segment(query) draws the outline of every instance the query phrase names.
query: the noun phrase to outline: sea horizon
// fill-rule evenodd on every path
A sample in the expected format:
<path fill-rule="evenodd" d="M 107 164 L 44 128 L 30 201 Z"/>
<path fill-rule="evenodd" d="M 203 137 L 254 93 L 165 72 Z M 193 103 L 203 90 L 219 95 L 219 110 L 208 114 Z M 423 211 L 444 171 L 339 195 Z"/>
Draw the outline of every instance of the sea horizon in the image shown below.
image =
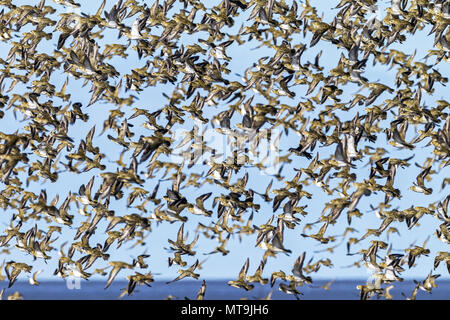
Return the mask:
<path fill-rule="evenodd" d="M 143 285 L 137 286 L 132 295 L 125 294 L 122 298 L 118 298 L 127 286 L 127 281 L 119 280 L 113 282 L 109 288 L 104 289 L 106 281 L 98 280 L 82 280 L 78 282 L 72 280 L 61 279 L 57 280 L 40 281 L 39 286 L 32 286 L 26 281 L 17 281 L 11 288 L 7 288 L 8 284 L 5 280 L 0 282 L 0 290 L 5 288 L 3 299 L 17 291 L 26 300 L 116 300 L 120 299 L 127 300 L 155 300 L 172 299 L 176 300 L 195 299 L 202 283 L 202 280 L 186 280 L 173 284 L 168 284 L 163 280 L 157 280 L 151 283 L 151 287 Z M 257 300 L 266 298 L 272 291 L 271 300 L 295 300 L 296 296 L 283 293 L 278 289 L 279 281 L 274 286 L 255 284 L 254 290 L 246 291 L 229 286 L 226 279 L 205 279 L 207 287 L 205 296 L 205 300 L 238 300 L 242 299 Z M 360 300 L 360 291 L 355 287 L 365 283 L 368 279 L 350 279 L 328 280 L 315 280 L 311 285 L 298 286 L 298 290 L 303 294 L 297 296 L 301 300 Z M 450 300 L 450 279 L 445 279 L 435 281 L 438 286 L 429 293 L 419 289 L 416 300 Z M 404 279 L 404 281 L 395 283 L 393 288 L 389 291 L 393 300 L 403 300 L 407 297 L 411 297 L 415 284 L 412 279 Z M 322 287 L 329 284 L 329 291 Z M 376 294 L 371 300 L 378 300 Z M 389 287 L 386 283 L 383 288 Z M 385 299 L 383 296 L 378 299 Z"/>

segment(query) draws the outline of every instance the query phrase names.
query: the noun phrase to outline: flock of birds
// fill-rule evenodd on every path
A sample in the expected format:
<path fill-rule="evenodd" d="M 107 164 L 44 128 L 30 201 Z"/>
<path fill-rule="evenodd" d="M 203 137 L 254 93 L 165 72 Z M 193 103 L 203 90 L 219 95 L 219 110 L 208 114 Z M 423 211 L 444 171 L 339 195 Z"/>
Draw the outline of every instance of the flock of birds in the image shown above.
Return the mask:
<path fill-rule="evenodd" d="M 370 204 L 381 222 L 378 228 L 346 240 L 348 255 L 358 255 L 365 266 L 373 271 L 374 281 L 358 286 L 362 300 L 377 297 L 393 298 L 389 292 L 407 268 L 414 268 L 421 256 L 432 254 L 425 246 L 413 245 L 400 253 L 392 253 L 392 246 L 381 237 L 397 231 L 396 226 L 405 223 L 408 229 L 416 228 L 424 215 L 436 218 L 440 226 L 431 236 L 450 244 L 448 177 L 443 176 L 441 190 L 433 190 L 428 183 L 450 164 L 450 131 L 449 102 L 442 100 L 425 103 L 425 96 L 433 96 L 436 86 L 444 86 L 449 80 L 438 71 L 438 65 L 450 62 L 450 0 L 392 0 L 382 21 L 373 14 L 378 0 L 343 0 L 335 4 L 333 21 L 327 22 L 308 1 L 262 0 L 223 0 L 213 7 L 200 0 L 158 1 L 118 0 L 112 7 L 102 1 L 95 14 L 76 13 L 82 6 L 72 0 L 52 0 L 62 8 L 70 8 L 62 14 L 44 0 L 35 5 L 15 5 L 13 0 L 0 0 L 0 38 L 10 49 L 0 60 L 0 118 L 12 112 L 21 126 L 15 133 L 0 132 L 0 206 L 11 221 L 0 237 L 1 254 L 15 254 L 15 259 L 4 261 L 0 275 L 11 287 L 21 275 L 29 274 L 31 286 L 40 284 L 32 265 L 18 261 L 22 253 L 46 261 L 58 260 L 54 275 L 61 277 L 74 276 L 88 279 L 95 274 L 107 276 L 106 289 L 122 270 L 134 270 L 122 295 L 131 295 L 138 285 L 151 285 L 155 277 L 149 270 L 147 251 L 128 262 L 110 260 L 111 251 L 129 241 L 151 250 L 145 239 L 155 226 L 164 223 L 180 225 L 175 239 L 170 236 L 168 269 L 177 265 L 179 275 L 168 284 L 186 278 L 199 279 L 202 262 L 196 258 L 196 244 L 202 238 L 215 239 L 220 243 L 211 254 L 227 255 L 230 238 L 256 235 L 255 245 L 265 252 L 255 274 L 249 275 L 250 259 L 246 260 L 236 279 L 227 284 L 248 291 L 257 283 L 273 287 L 277 281 L 281 291 L 299 298 L 299 286 L 314 283 L 310 274 L 334 265 L 330 259 L 314 260 L 306 249 L 289 269 L 264 276 L 264 268 L 276 255 L 292 253 L 284 239 L 285 229 L 304 228 L 298 241 L 309 237 L 326 247 L 338 241 L 327 230 L 347 215 L 346 235 L 357 231 L 350 227 L 351 221 L 364 215 L 357 207 L 361 199 L 380 193 L 385 197 L 377 206 Z M 267 163 L 251 161 L 246 142 L 261 143 L 260 134 L 281 128 L 281 135 L 298 134 L 300 141 L 275 159 L 281 167 L 263 193 L 246 184 L 252 178 L 247 168 L 265 169 Z M 233 154 L 222 162 L 219 154 L 195 138 L 197 127 L 178 145 L 212 153 L 202 165 L 209 169 L 202 173 L 194 170 L 199 159 L 194 152 L 182 152 L 183 164 L 163 160 L 175 152 L 173 128 L 191 123 L 189 119 L 201 122 L 228 138 Z M 416 147 L 426 142 L 428 156 L 409 190 L 429 196 L 441 192 L 441 201 L 395 209 L 393 203 L 402 197 L 396 173 L 414 161 Z M 121 153 L 113 171 L 96 140 L 95 127 L 86 129 L 87 135 L 79 141 L 70 136 L 70 128 L 88 121 L 90 112 L 102 102 L 111 107 L 102 131 Z M 251 62 L 238 82 L 228 67 L 234 59 L 226 52 L 251 40 L 275 53 Z M 49 200 L 45 189 L 33 193 L 29 188 L 37 183 L 56 184 L 62 172 L 77 175 L 92 171 L 92 178 L 60 201 L 59 195 Z M 390 48 L 427 27 L 435 43 L 424 60 Z M 322 50 L 311 63 L 303 57 L 320 42 L 336 47 L 340 52 L 338 64 L 327 72 L 321 64 Z M 134 107 L 142 91 L 163 85 L 173 88 L 163 93 L 169 102 L 163 106 Z M 369 62 L 396 70 L 395 87 L 364 77 Z M 308 200 L 313 196 L 305 188 L 312 184 L 333 200 L 326 202 L 320 216 L 308 211 Z M 90 101 L 85 104 L 73 99 L 68 82 L 79 80 L 90 87 Z M 145 64 L 123 76 L 112 63 L 116 57 L 137 60 Z M 431 292 L 439 275 L 432 270 L 426 279 L 417 282 L 410 299 L 415 299 L 418 290 Z M 397 159 L 381 144 L 383 136 L 392 147 L 412 153 L 408 158 Z M 433 270 L 443 262 L 450 272 L 450 252 L 440 251 L 435 254 Z M 70 228 L 77 230 L 73 242 L 64 242 L 58 250 L 53 244 Z M 341 97 L 350 84 L 361 88 L 348 103 Z M 197 225 L 193 240 L 184 229 L 195 216 L 202 219 Z M 125 215 L 111 209 L 112 203 L 126 198 Z M 196 44 L 183 44 L 182 35 L 203 35 Z M 207 190 L 191 203 L 186 188 Z M 104 35 L 116 32 L 120 41 L 100 44 Z M 350 249 L 367 238 L 370 246 L 355 253 Z M 242 16 L 248 17 L 237 32 L 228 32 Z M 46 53 L 39 44 L 52 40 L 56 47 Z M 136 120 L 140 119 L 147 134 L 136 135 Z M 292 178 L 282 172 L 289 163 L 297 170 Z M 330 157 L 319 156 L 320 147 L 331 147 Z M 208 285 L 203 280 L 197 298 L 203 299 Z M 355 115 L 347 122 L 336 116 L 338 112 Z M 103 233 L 104 242 L 95 244 L 90 237 Z M 252 218 L 262 215 L 267 222 L 256 226 Z M 66 82 L 54 83 L 55 74 L 66 76 Z M 79 226 L 74 223 L 77 214 L 86 218 Z M 163 181 L 172 181 L 171 186 L 162 191 Z M 321 227 L 317 233 L 308 233 L 317 223 Z M 307 216 L 314 216 L 314 223 L 304 223 Z M 413 127 L 417 134 L 411 139 L 407 137 Z M 217 194 L 208 185 L 217 187 L 223 193 Z M 26 89 L 14 94 L 15 85 Z M 273 180 L 285 185 L 275 189 Z M 219 107 L 219 112 L 212 116 L 206 115 Z M 358 169 L 368 171 L 365 179 Z M 152 189 L 145 186 L 149 182 L 155 183 Z M 94 268 L 104 262 L 108 267 Z M 307 116 L 317 110 L 317 117 Z"/>

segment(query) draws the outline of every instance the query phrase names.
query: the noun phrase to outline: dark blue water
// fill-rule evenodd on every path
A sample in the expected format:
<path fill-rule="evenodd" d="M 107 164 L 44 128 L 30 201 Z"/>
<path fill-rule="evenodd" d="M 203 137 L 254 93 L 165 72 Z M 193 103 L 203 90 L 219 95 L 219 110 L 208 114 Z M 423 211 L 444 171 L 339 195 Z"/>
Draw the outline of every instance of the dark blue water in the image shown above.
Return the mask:
<path fill-rule="evenodd" d="M 108 289 L 104 289 L 105 281 L 92 281 L 81 280 L 78 289 L 72 285 L 68 286 L 65 280 L 43 282 L 38 286 L 32 286 L 27 282 L 17 282 L 10 288 L 5 290 L 4 299 L 9 295 L 17 291 L 22 295 L 24 299 L 61 300 L 83 299 L 88 300 L 113 300 L 118 299 L 122 291 L 127 286 L 127 282 L 115 281 Z M 145 299 L 156 300 L 165 299 L 170 296 L 174 299 L 195 299 L 201 285 L 201 281 L 186 280 L 171 284 L 160 281 L 152 282 L 152 287 L 138 286 L 131 296 L 125 295 L 122 299 Z M 263 286 L 256 284 L 254 289 L 249 292 L 229 286 L 225 280 L 207 280 L 205 299 L 224 300 L 253 299 L 262 299 L 273 289 L 272 299 L 292 300 L 296 298 L 278 290 L 278 281 L 272 289 L 269 285 Z M 299 299 L 310 300 L 359 300 L 359 291 L 355 287 L 360 284 L 364 284 L 364 280 L 342 280 L 331 283 L 330 290 L 316 288 L 306 285 L 297 289 L 304 294 Z M 433 294 L 419 290 L 417 300 L 450 300 L 450 280 L 436 280 L 438 287 L 433 289 Z M 413 280 L 406 280 L 401 283 L 397 283 L 390 292 L 394 300 L 405 299 L 401 293 L 411 296 L 414 285 Z M 325 284 L 329 281 L 316 281 L 312 284 L 317 287 Z M 3 281 L 0 284 L 0 290 L 7 287 L 7 282 Z"/>

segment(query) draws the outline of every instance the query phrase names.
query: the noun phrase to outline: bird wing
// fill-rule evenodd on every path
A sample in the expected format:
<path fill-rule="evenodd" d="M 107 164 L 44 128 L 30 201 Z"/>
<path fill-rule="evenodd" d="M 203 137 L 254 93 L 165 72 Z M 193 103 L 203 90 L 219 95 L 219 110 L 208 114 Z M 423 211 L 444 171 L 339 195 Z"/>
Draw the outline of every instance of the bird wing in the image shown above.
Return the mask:
<path fill-rule="evenodd" d="M 199 260 L 197 259 L 196 261 L 188 270 L 192 272 L 197 268 L 199 264 Z"/>
<path fill-rule="evenodd" d="M 182 223 L 178 232 L 177 237 L 177 243 L 180 244 L 184 243 L 184 236 L 183 238 L 184 230 L 184 223 Z"/>
<path fill-rule="evenodd" d="M 197 295 L 197 300 L 203 300 L 206 290 L 206 283 L 204 279 L 201 286 L 201 287 Z"/>
<path fill-rule="evenodd" d="M 44 271 L 41 269 L 37 271 L 33 274 L 33 275 L 32 277 L 34 282 L 37 282 L 37 276 Z"/>
<path fill-rule="evenodd" d="M 106 289 L 110 286 L 113 281 L 121 269 L 120 267 L 114 267 L 111 272 L 107 281 L 105 288 Z"/>
<path fill-rule="evenodd" d="M 249 266 L 249 258 L 247 258 L 246 261 L 240 271 L 238 279 L 241 280 L 245 281 L 246 276 Z"/>
<path fill-rule="evenodd" d="M 292 273 L 297 276 L 299 277 L 303 277 L 303 272 L 302 270 L 306 254 L 306 252 L 303 252 L 297 259 L 292 270 Z"/>

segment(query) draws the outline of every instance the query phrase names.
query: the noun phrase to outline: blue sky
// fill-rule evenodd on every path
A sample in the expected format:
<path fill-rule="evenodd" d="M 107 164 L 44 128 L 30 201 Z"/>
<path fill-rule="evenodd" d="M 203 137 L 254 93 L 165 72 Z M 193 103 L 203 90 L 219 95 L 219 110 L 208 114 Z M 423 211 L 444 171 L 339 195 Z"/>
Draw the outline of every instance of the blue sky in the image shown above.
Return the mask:
<path fill-rule="evenodd" d="M 293 251 L 291 255 L 278 254 L 276 258 L 269 258 L 264 275 L 270 277 L 271 272 L 281 270 L 289 273 L 296 259 L 303 251 L 307 252 L 306 260 L 328 258 L 332 259 L 333 268 L 322 267 L 319 272 L 311 275 L 315 279 L 367 278 L 368 274 L 365 268 L 346 268 L 360 256 L 346 256 L 345 241 L 331 253 L 323 250 L 329 247 L 300 235 L 305 224 L 316 221 L 320 217 L 324 203 L 332 199 L 324 194 L 320 188 L 311 185 L 304 188 L 313 195 L 312 199 L 302 199 L 298 205 L 307 205 L 307 215 L 295 230 L 285 229 L 285 246 Z M 238 241 L 237 237 L 230 240 L 227 247 L 229 255 L 203 255 L 215 249 L 217 241 L 200 237 L 195 249 L 198 253 L 197 257 L 186 258 L 189 266 L 197 259 L 207 259 L 203 266 L 200 279 L 217 278 L 235 278 L 246 259 L 250 257 L 249 275 L 254 273 L 264 253 L 262 249 L 254 247 L 256 234 Z M 132 258 L 146 251 L 150 256 L 147 260 L 151 271 L 155 274 L 157 279 L 168 279 L 177 276 L 178 266 L 168 268 L 167 259 L 170 254 L 164 249 L 169 247 L 168 239 L 175 239 L 180 224 L 153 223 L 144 247 L 130 249 L 130 243 L 126 243 L 117 251 L 113 245 L 109 252 L 111 261 L 123 260 L 130 263 Z M 402 276 L 423 279 L 432 270 L 435 252 L 448 250 L 448 246 L 441 242 L 432 235 L 439 225 L 439 221 L 430 215 L 420 219 L 420 226 L 411 230 L 407 229 L 405 224 L 394 223 L 400 234 L 391 234 L 388 241 L 384 236 L 380 239 L 391 244 L 393 252 L 401 253 L 413 243 L 420 245 L 431 235 L 427 245 L 431 252 L 430 257 L 419 257 L 416 267 L 406 271 Z M 92 127 L 96 126 L 94 145 L 99 146 L 106 155 L 105 162 L 109 171 L 116 169 L 115 163 L 121 150 L 105 136 L 113 131 L 98 136 L 110 110 L 117 108 L 109 103 L 99 102 L 84 110 L 89 114 L 89 121 L 76 123 L 69 131 L 75 139 L 75 147 Z M 427 185 L 436 190 L 430 197 L 408 190 L 420 170 L 412 163 L 409 168 L 398 168 L 395 187 L 401 189 L 402 199 L 393 201 L 393 208 L 405 209 L 413 205 L 426 205 L 444 199 L 450 189 L 439 190 L 442 179 L 450 176 L 450 167 L 442 168 Z M 38 193 L 42 188 L 46 189 L 49 201 L 58 193 L 63 201 L 69 191 L 75 194 L 82 183 L 86 184 L 93 175 L 99 174 L 100 170 L 95 169 L 82 174 L 61 173 L 57 182 L 31 182 L 29 189 Z M 231 71 L 229 78 L 238 81 L 248 67 L 262 57 L 274 55 L 274 51 L 262 48 L 254 49 L 258 44 L 254 41 L 241 46 L 231 45 L 227 50 L 228 56 L 233 57 L 228 66 Z M 61 243 L 72 240 L 77 228 L 63 228 L 63 232 L 55 243 L 53 258 L 47 264 L 40 260 L 34 261 L 16 248 L 10 256 L 0 255 L 0 259 L 22 261 L 34 265 L 34 270 L 43 269 L 40 279 L 55 279 L 51 276 L 57 265 L 57 252 Z M 172 92 L 174 86 L 169 84 L 145 88 L 142 92 L 135 94 L 139 99 L 131 106 L 154 111 L 169 103 L 162 93 Z M 351 227 L 359 231 L 354 236 L 361 237 L 368 228 L 378 228 L 381 222 L 370 209 L 371 204 L 376 206 L 384 197 L 381 193 L 361 200 L 358 208 L 363 214 L 362 219 L 353 219 Z M 416 59 L 422 59 L 432 47 L 434 38 L 427 36 L 429 28 L 417 33 L 402 44 L 396 44 L 389 48 L 411 54 L 416 50 Z M 312 61 L 319 52 L 323 51 L 320 61 L 325 73 L 336 66 L 342 51 L 321 42 L 303 54 L 302 61 Z M 421 165 L 430 155 L 430 148 L 425 147 L 427 140 L 423 141 L 414 151 L 397 150 L 386 143 L 385 134 L 378 136 L 377 145 L 388 150 L 388 156 L 403 159 L 415 154 L 414 161 Z M 371 81 L 379 81 L 394 88 L 396 69 L 388 70 L 387 66 L 368 64 L 364 76 Z M 139 60 L 136 52 L 128 48 L 128 59 L 116 58 L 109 61 L 121 74 L 130 73 L 130 69 L 145 66 L 145 60 Z M 89 85 L 82 87 L 82 81 L 69 76 L 69 88 L 72 103 L 78 101 L 85 105 L 90 101 Z M 273 178 L 255 169 L 249 169 L 249 187 L 262 193 Z M 200 194 L 212 191 L 216 195 L 227 192 L 219 187 L 205 184 L 201 189 L 188 188 L 182 192 L 192 204 Z M 1 131 L 11 133 L 23 127 L 22 114 L 15 120 L 10 112 L 6 112 L 6 116 L 0 120 Z M 330 8 L 330 1 L 310 0 L 317 9 L 320 16 L 323 12 L 325 21 L 330 22 L 337 10 Z M 295 175 L 294 168 L 307 167 L 309 160 L 291 155 L 292 162 L 284 168 L 283 174 L 290 179 Z M 260 201 L 261 210 L 255 214 L 253 224 L 258 225 L 265 223 L 273 214 L 271 206 Z M 279 147 L 283 156 L 289 148 L 297 146 L 300 137 L 291 134 L 282 136 Z M 448 99 L 447 88 L 437 84 L 433 97 L 424 95 L 423 99 L 431 106 L 440 99 Z M 111 207 L 117 215 L 137 213 L 137 209 L 127 209 L 125 197 L 119 201 L 112 201 Z M 207 218 L 190 217 L 184 229 L 189 232 L 189 242 L 193 239 L 197 222 L 208 223 Z M 348 225 L 344 215 L 336 224 L 328 228 L 327 235 L 341 235 Z M 298 86 L 293 89 L 296 94 L 296 99 L 281 98 L 279 102 L 293 105 L 306 94 L 306 86 Z M 110 42 L 126 43 L 124 39 L 117 40 L 117 30 L 108 29 L 99 43 L 103 45 Z M 52 40 L 42 43 L 37 49 L 50 54 L 55 50 L 59 32 L 55 32 Z M 362 105 L 347 112 L 340 111 L 335 114 L 343 121 L 352 119 L 357 112 L 365 112 Z M 181 138 L 180 133 L 184 130 L 190 131 L 194 124 L 192 120 L 187 120 L 182 126 L 175 127 L 174 146 Z M 143 116 L 132 120 L 135 137 L 150 132 L 141 126 Z M 349 101 L 359 89 L 356 85 L 347 85 L 341 97 L 342 101 Z M 204 107 L 204 117 L 210 117 L 225 109 L 223 104 Z M 83 12 L 94 13 L 101 2 L 81 1 Z M 234 28 L 225 28 L 224 32 L 235 33 L 251 13 L 248 9 L 241 19 L 236 19 Z M 106 226 L 103 222 L 91 239 L 91 243 L 103 243 L 105 238 L 102 232 Z M 185 46 L 196 42 L 198 37 L 204 39 L 208 37 L 205 33 L 198 36 L 184 35 L 179 39 Z M 50 79 L 58 90 L 64 82 L 67 75 L 56 72 Z M 369 175 L 369 167 L 362 168 L 366 160 L 354 171 L 360 182 Z M 335 146 L 316 149 L 322 159 L 335 152 Z M 1 212 L 0 219 L 5 224 L 0 229 L 6 229 L 12 212 Z M 76 207 L 72 205 L 75 227 L 87 218 L 76 213 Z M 209 168 L 198 164 L 185 172 L 205 173 Z M 158 195 L 162 197 L 171 186 L 171 181 L 161 183 Z M 439 71 L 445 76 L 449 76 L 449 69 L 445 62 L 438 65 Z M 145 188 L 151 192 L 157 183 L 154 179 L 146 179 Z M 9 49 L 7 44 L 1 43 L 0 58 L 5 59 Z M 371 238 L 351 248 L 353 252 L 367 247 Z M 304 38 L 300 35 L 293 42 L 309 44 L 311 36 Z M 23 94 L 27 88 L 18 84 L 12 93 Z M 448 274 L 443 263 L 436 272 L 447 278 Z M 383 1 L 379 4 L 381 18 L 389 2 Z M 133 114 L 132 107 L 122 107 L 126 118 Z M 98 260 L 93 268 L 107 267 L 107 262 Z M 256 94 L 253 103 L 266 103 L 265 99 Z M 415 135 L 412 125 L 405 140 L 411 140 Z M 316 233 L 322 224 L 317 224 L 307 233 Z M 282 183 L 274 180 L 273 189 L 283 187 Z M 308 114 L 312 121 L 318 114 L 318 110 Z M 381 95 L 374 104 L 380 104 L 387 96 Z M 28 230 L 35 222 L 24 224 L 23 230 Z M 123 279 L 130 273 L 124 270 L 118 277 Z M 102 181 L 97 175 L 94 191 Z M 106 10 L 110 9 L 115 2 L 107 1 Z M 242 179 L 242 171 L 231 180 Z M 54 98 L 54 104 L 64 105 L 59 99 Z M 151 32 L 160 33 L 162 28 L 153 28 Z M 205 202 L 211 207 L 213 196 Z M 152 213 L 153 205 L 148 206 L 148 215 Z M 45 31 L 51 33 L 54 29 L 46 27 Z M 125 20 L 128 24 L 134 22 L 132 18 Z M 361 94 L 368 94 L 366 88 Z M 192 99 L 183 103 L 188 105 Z M 220 1 L 209 1 L 215 4 Z M 176 5 L 172 11 L 178 10 Z"/>

